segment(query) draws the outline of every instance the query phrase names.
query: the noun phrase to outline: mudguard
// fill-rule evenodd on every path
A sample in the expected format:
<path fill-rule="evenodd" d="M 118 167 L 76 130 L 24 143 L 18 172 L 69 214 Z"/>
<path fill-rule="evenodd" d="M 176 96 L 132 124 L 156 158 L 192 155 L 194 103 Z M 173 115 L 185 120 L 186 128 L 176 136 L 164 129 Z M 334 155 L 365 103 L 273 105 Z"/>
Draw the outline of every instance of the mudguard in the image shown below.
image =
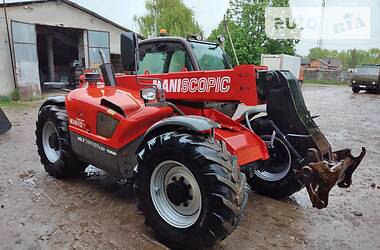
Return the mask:
<path fill-rule="evenodd" d="M 66 96 L 52 96 L 54 97 L 50 97 L 41 105 L 40 109 L 41 111 L 41 108 L 45 106 L 50 105 L 65 106 L 65 102 Z"/>
<path fill-rule="evenodd" d="M 10 130 L 12 126 L 10 122 L 3 111 L 2 110 L 0 107 L 0 134 L 4 133 Z"/>
<path fill-rule="evenodd" d="M 145 133 L 144 138 L 139 146 L 136 151 L 137 153 L 142 150 L 143 144 L 152 138 L 162 133 L 173 130 L 173 128 L 184 128 L 192 131 L 198 133 L 202 133 L 207 132 L 213 129 L 222 127 L 219 124 L 212 120 L 205 117 L 193 115 L 189 115 L 187 116 L 175 116 L 164 119 L 160 121 L 155 124 Z"/>
<path fill-rule="evenodd" d="M 186 128 L 195 132 L 200 132 L 207 131 L 213 128 L 220 128 L 220 125 L 214 121 L 205 117 L 192 115 L 188 115 L 190 116 L 176 116 L 167 118 L 160 121 L 153 125 L 147 132 L 148 133 L 161 127 L 166 126 L 175 126 L 182 127 Z"/>

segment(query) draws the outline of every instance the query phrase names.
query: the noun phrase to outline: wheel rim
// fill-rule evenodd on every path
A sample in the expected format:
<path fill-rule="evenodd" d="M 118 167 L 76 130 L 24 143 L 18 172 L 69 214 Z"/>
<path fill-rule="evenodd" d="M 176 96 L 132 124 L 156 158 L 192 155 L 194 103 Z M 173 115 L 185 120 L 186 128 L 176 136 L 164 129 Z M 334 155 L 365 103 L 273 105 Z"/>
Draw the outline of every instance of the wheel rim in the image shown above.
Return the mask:
<path fill-rule="evenodd" d="M 155 168 L 152 174 L 150 182 L 150 190 L 152 201 L 159 215 L 169 224 L 177 228 L 187 228 L 193 225 L 198 219 L 201 212 L 202 198 L 199 186 L 195 178 L 188 168 L 176 161 L 164 161 Z"/>
<path fill-rule="evenodd" d="M 273 149 L 269 149 L 271 136 L 263 136 L 261 137 L 267 146 L 271 158 L 263 162 L 263 167 L 266 170 L 254 170 L 255 175 L 264 180 L 272 182 L 281 180 L 283 178 L 287 175 L 291 168 L 291 154 L 289 150 L 285 144 L 281 140 L 276 137 L 273 143 Z"/>
<path fill-rule="evenodd" d="M 50 121 L 49 121 L 44 124 L 42 134 L 42 141 L 44 152 L 48 160 L 52 163 L 53 163 L 57 162 L 60 157 L 60 144 L 59 140 L 58 131 L 55 125 Z"/>

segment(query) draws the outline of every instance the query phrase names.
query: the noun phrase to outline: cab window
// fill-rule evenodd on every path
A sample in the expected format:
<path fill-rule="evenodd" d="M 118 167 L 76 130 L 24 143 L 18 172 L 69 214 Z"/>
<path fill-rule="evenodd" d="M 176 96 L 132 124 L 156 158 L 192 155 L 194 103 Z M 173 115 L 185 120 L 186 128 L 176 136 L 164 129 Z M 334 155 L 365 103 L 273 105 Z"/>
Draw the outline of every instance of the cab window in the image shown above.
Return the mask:
<path fill-rule="evenodd" d="M 180 43 L 166 42 L 157 42 L 159 43 L 146 44 L 139 47 L 140 54 L 139 69 L 138 74 L 159 74 L 173 72 L 180 72 L 185 70 L 189 71 L 194 70 L 189 57 L 184 47 Z"/>
<path fill-rule="evenodd" d="M 231 67 L 228 58 L 220 46 L 216 44 L 192 41 L 190 44 L 198 61 L 199 66 L 201 70 L 219 70 L 230 69 Z"/>
<path fill-rule="evenodd" d="M 179 72 L 183 70 L 186 66 L 186 55 L 185 51 L 181 50 L 179 50 L 174 52 L 170 61 L 169 69 L 168 72 Z"/>
<path fill-rule="evenodd" d="M 146 72 L 152 74 L 159 74 L 164 72 L 164 65 L 166 58 L 166 54 L 162 52 L 153 52 L 151 53 L 146 53 L 142 61 L 141 59 L 140 62 L 139 68 L 140 66 L 139 73 L 141 74 Z"/>

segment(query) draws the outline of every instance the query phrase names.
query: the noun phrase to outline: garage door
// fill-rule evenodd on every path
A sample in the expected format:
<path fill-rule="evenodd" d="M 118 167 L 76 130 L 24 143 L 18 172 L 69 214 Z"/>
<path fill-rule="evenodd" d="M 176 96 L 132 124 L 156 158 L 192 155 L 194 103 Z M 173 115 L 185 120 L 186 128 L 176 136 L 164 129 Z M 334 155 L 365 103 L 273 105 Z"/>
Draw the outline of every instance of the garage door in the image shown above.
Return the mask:
<path fill-rule="evenodd" d="M 15 63 L 15 67 L 17 84 L 23 97 L 26 98 L 40 96 L 41 92 L 40 87 L 39 72 L 36 39 L 36 32 L 35 25 L 21 22 L 12 21 L 12 28 L 13 42 Z"/>

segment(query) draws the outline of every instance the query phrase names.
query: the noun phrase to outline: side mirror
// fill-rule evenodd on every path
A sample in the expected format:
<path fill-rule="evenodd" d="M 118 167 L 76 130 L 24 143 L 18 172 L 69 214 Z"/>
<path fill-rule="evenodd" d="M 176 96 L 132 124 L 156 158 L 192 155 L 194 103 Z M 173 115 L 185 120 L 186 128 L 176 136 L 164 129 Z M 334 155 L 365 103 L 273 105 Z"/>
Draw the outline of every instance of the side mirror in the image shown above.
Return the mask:
<path fill-rule="evenodd" d="M 126 32 L 122 34 L 121 35 L 121 58 L 123 69 L 126 71 L 138 71 L 138 63 L 139 59 L 138 46 L 138 38 L 136 33 L 132 32 Z"/>

